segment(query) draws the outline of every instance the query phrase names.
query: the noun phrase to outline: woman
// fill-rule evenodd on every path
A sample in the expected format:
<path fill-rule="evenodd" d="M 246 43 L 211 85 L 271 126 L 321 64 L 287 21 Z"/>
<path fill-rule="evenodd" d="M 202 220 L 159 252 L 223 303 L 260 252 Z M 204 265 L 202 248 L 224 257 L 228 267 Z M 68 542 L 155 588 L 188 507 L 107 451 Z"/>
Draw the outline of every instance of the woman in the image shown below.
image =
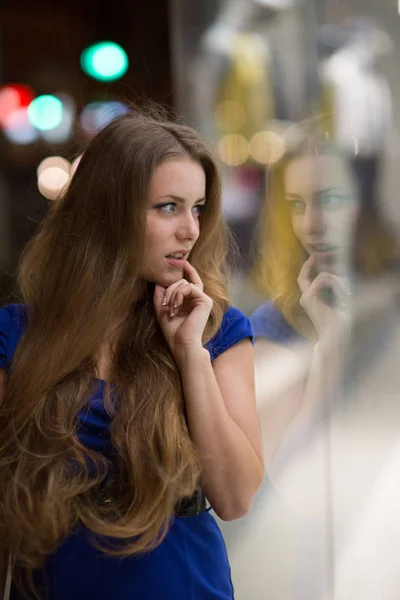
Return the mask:
<path fill-rule="evenodd" d="M 12 598 L 84 599 L 233 599 L 225 546 L 215 521 L 206 508 L 206 498 L 222 520 L 236 519 L 247 512 L 264 475 L 254 394 L 251 328 L 248 319 L 229 304 L 223 277 L 227 239 L 220 206 L 220 177 L 212 156 L 195 130 L 144 114 L 130 114 L 117 119 L 96 136 L 85 151 L 67 191 L 51 211 L 23 255 L 19 271 L 19 283 L 24 304 L 6 306 L 0 311 L 2 396 L 0 434 L 0 539 L 14 560 Z"/>

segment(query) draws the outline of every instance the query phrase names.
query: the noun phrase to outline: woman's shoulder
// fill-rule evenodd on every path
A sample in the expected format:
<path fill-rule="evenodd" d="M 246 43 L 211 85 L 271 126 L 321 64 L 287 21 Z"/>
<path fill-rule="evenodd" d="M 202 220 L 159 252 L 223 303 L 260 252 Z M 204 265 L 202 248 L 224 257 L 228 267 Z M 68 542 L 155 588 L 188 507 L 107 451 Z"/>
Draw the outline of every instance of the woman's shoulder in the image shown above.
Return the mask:
<path fill-rule="evenodd" d="M 0 328 L 4 330 L 10 327 L 14 324 L 19 328 L 23 328 L 27 323 L 27 307 L 23 304 L 14 303 L 10 304 L 4 305 L 0 308 Z"/>
<path fill-rule="evenodd" d="M 212 339 L 206 345 L 206 347 L 210 353 L 212 361 L 226 350 L 240 341 L 249 338 L 253 343 L 254 339 L 252 326 L 249 318 L 240 310 L 233 306 L 229 306 L 225 312 L 219 329 Z"/>
<path fill-rule="evenodd" d="M 267 338 L 275 342 L 285 344 L 298 340 L 302 337 L 286 320 L 281 311 L 276 307 L 272 301 L 269 301 L 258 307 L 253 313 L 250 318 L 255 337 L 262 337 Z"/>

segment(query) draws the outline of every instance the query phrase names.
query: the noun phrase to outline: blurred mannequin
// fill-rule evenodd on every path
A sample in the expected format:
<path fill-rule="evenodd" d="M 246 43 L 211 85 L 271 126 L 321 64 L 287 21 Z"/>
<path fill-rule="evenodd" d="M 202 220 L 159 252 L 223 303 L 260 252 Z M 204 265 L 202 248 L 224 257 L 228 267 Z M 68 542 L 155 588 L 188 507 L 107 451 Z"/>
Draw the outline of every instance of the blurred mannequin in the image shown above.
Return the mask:
<path fill-rule="evenodd" d="M 221 88 L 226 87 L 228 79 L 237 78 L 237 87 L 247 86 L 249 96 L 253 88 L 254 92 L 262 93 L 262 96 L 250 101 L 253 111 L 256 103 L 260 128 L 265 127 L 268 120 L 275 117 L 277 109 L 286 118 L 296 117 L 287 113 L 291 110 L 280 106 L 282 102 L 280 97 L 284 97 L 283 104 L 290 104 L 288 97 L 293 94 L 278 89 L 283 83 L 288 86 L 299 85 L 288 72 L 284 82 L 276 79 L 275 72 L 283 70 L 277 66 L 280 61 L 278 55 L 284 56 L 285 48 L 296 46 L 295 34 L 296 26 L 292 9 L 295 5 L 295 0 L 226 0 L 223 5 L 213 24 L 204 34 L 193 71 L 192 88 L 192 104 L 197 127 L 212 141 L 217 138 L 214 116 L 216 107 L 221 98 Z M 276 47 L 277 29 L 280 30 L 280 49 Z M 245 105 L 245 118 L 254 120 L 254 116 L 249 113 Z M 299 53 L 292 50 L 293 60 Z M 292 63 L 290 68 L 295 71 L 296 65 Z M 236 128 L 234 122 L 232 129 L 240 130 L 241 126 Z M 279 79 L 283 79 L 280 72 Z M 235 73 L 229 73 L 233 69 Z"/>
<path fill-rule="evenodd" d="M 251 243 L 259 209 L 264 199 L 265 179 L 265 167 L 252 159 L 246 147 L 255 134 L 268 128 L 268 124 L 272 119 L 296 117 L 296 99 L 300 97 L 300 71 L 289 56 L 301 56 L 301 52 L 287 50 L 296 46 L 298 36 L 298 25 L 292 9 L 296 0 L 226 0 L 212 25 L 205 33 L 201 42 L 198 55 L 192 69 L 191 102 L 195 125 L 209 142 L 219 144 L 220 155 L 226 165 L 224 172 L 224 212 L 237 238 L 245 269 L 251 265 Z M 232 134 L 239 134 L 240 138 L 227 138 Z M 297 73 L 297 78 L 292 76 L 291 70 Z"/>
<path fill-rule="evenodd" d="M 358 18 L 349 20 L 346 26 L 338 32 L 338 39 L 342 39 L 343 45 L 324 62 L 322 68 L 322 77 L 331 89 L 333 109 L 333 137 L 341 149 L 346 152 L 351 159 L 359 187 L 362 205 L 360 218 L 364 223 L 364 233 L 377 223 L 381 224 L 380 243 L 387 248 L 387 262 L 395 259 L 395 244 L 384 223 L 379 204 L 379 189 L 381 169 L 389 135 L 393 127 L 392 103 L 390 89 L 385 77 L 380 70 L 380 60 L 391 52 L 393 45 L 388 35 L 370 20 Z M 371 255 L 368 260 L 370 272 L 379 272 L 384 265 L 378 261 Z M 357 242 L 359 257 L 362 261 L 368 250 L 361 238 Z"/>
<path fill-rule="evenodd" d="M 392 126 L 392 108 L 390 88 L 384 76 L 379 69 L 380 60 L 392 51 L 392 43 L 388 35 L 374 26 L 370 20 L 352 19 L 345 29 L 347 40 L 343 44 L 323 65 L 324 79 L 334 87 L 335 128 L 334 135 L 340 147 L 350 155 L 367 158 L 379 158 L 384 150 L 387 136 Z"/>

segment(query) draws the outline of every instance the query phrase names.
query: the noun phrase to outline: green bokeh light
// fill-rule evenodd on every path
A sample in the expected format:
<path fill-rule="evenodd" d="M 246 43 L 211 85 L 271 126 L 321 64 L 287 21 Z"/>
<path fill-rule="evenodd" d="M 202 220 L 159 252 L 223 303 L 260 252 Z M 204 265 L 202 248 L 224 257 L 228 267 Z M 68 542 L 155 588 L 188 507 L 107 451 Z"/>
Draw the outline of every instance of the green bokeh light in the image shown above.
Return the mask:
<path fill-rule="evenodd" d="M 82 52 L 80 61 L 83 71 L 92 78 L 102 81 L 112 81 L 121 78 L 126 72 L 129 65 L 128 56 L 121 46 L 113 42 L 100 42 L 89 47 Z"/>
<path fill-rule="evenodd" d="M 60 99 L 51 95 L 42 95 L 33 100 L 28 107 L 27 112 L 29 121 L 36 129 L 44 131 L 52 130 L 61 124 L 63 117 L 63 105 Z"/>

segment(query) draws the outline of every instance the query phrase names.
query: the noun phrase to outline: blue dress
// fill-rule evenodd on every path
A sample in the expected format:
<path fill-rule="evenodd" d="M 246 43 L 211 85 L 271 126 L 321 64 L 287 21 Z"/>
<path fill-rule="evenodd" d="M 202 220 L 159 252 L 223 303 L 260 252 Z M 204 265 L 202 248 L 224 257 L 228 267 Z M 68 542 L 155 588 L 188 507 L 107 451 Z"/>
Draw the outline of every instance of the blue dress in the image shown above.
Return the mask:
<path fill-rule="evenodd" d="M 82 526 L 65 539 L 56 553 L 49 558 L 45 570 L 50 586 L 49 600 L 233 600 L 233 590 L 225 545 L 222 535 L 212 514 L 207 511 L 193 517 L 175 517 L 163 542 L 154 550 L 146 554 L 121 558 L 109 556 L 94 548 L 90 541 L 88 530 Z M 81 411 L 78 416 L 80 424 L 80 439 L 88 448 L 109 454 L 111 441 L 108 434 L 111 419 L 104 408 L 103 401 L 104 382 L 99 380 L 98 389 L 89 403 L 90 410 Z M 14 352 L 27 324 L 27 314 L 23 305 L 12 304 L 0 309 L 0 368 L 7 370 L 11 369 Z M 236 308 L 230 307 L 225 314 L 219 331 L 206 346 L 213 360 L 236 343 L 247 338 L 254 339 L 249 319 Z M 10 600 L 16 600 L 19 596 L 17 590 L 13 588 Z"/>
<path fill-rule="evenodd" d="M 287 346 L 304 339 L 302 335 L 295 330 L 285 319 L 283 315 L 275 306 L 271 300 L 256 309 L 250 318 L 255 338 L 263 337 L 282 345 Z"/>

